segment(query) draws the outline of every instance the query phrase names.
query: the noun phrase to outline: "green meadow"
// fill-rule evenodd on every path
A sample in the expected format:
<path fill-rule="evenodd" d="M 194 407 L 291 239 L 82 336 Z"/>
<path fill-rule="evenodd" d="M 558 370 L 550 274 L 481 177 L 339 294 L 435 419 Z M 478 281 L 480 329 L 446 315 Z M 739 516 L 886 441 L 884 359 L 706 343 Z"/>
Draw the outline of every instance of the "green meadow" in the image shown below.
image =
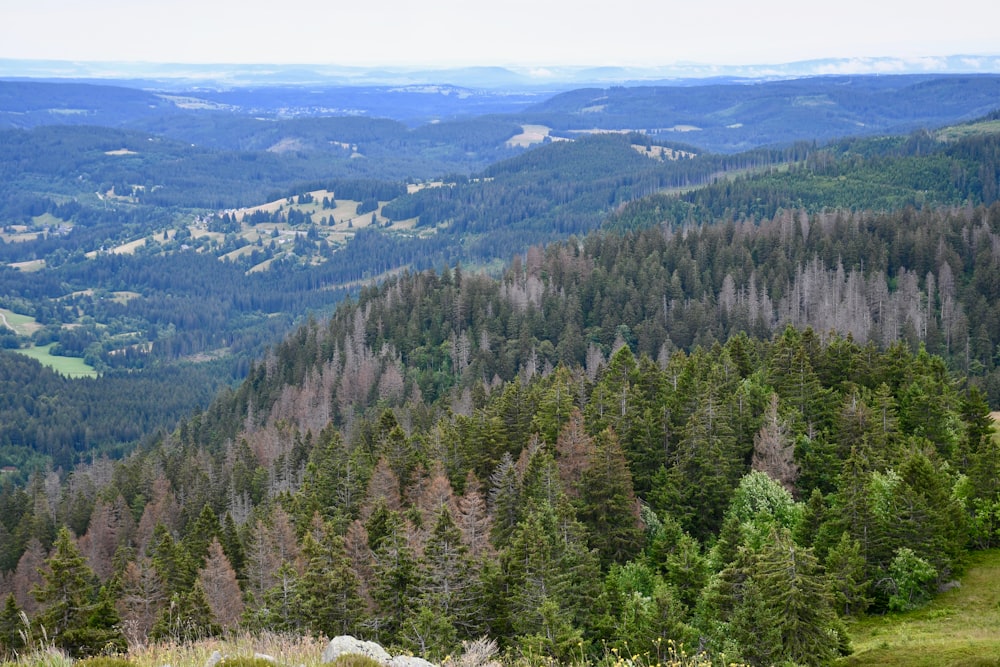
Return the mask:
<path fill-rule="evenodd" d="M 51 355 L 50 351 L 54 344 L 49 344 L 41 347 L 36 346 L 14 350 L 19 353 L 37 360 L 44 365 L 67 377 L 73 378 L 92 377 L 97 377 L 97 371 L 91 366 L 85 363 L 82 358 Z"/>

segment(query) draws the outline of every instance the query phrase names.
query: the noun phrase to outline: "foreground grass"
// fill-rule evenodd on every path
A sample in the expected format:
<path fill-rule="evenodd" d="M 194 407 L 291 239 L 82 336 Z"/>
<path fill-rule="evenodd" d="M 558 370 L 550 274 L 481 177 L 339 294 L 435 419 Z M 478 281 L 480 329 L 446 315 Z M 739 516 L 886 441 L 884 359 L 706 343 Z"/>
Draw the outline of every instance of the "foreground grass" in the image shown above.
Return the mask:
<path fill-rule="evenodd" d="M 215 652 L 224 657 L 251 657 L 260 654 L 272 657 L 277 665 L 301 667 L 318 667 L 327 641 L 322 639 L 266 633 L 250 634 L 245 633 L 235 636 L 183 643 L 162 642 L 131 648 L 127 655 L 121 656 L 137 667 L 204 667 Z M 0 667 L 71 667 L 74 661 L 58 650 L 47 649 L 21 655 L 13 662 L 0 662 Z"/>
<path fill-rule="evenodd" d="M 839 662 L 837 666 L 977 667 L 1000 666 L 1000 550 L 972 553 L 960 587 L 942 594 L 925 607 L 909 613 L 867 618 L 852 625 L 849 629 L 855 651 L 853 655 Z"/>
<path fill-rule="evenodd" d="M 128 657 L 137 667 L 161 667 L 166 664 L 175 667 L 203 667 L 214 652 L 218 651 L 223 656 L 252 656 L 259 654 L 270 656 L 280 665 L 314 667 L 320 665 L 322 653 L 328 642 L 322 639 L 267 633 L 243 634 L 225 639 L 208 639 L 192 643 L 157 643 L 141 648 L 131 650 Z"/>
<path fill-rule="evenodd" d="M 208 639 L 185 643 L 163 642 L 131 648 L 126 655 L 112 656 L 116 660 L 126 660 L 131 667 L 205 667 L 216 652 L 226 661 L 243 659 L 245 666 L 257 655 L 277 667 L 348 667 L 355 662 L 350 660 L 333 663 L 322 663 L 322 654 L 328 643 L 328 639 L 296 636 L 266 632 L 255 634 L 244 633 L 224 638 Z M 566 667 L 713 667 L 713 663 L 699 656 L 689 655 L 685 648 L 670 641 L 657 646 L 656 655 L 645 654 L 628 657 L 613 649 L 601 660 L 591 661 L 582 658 L 566 663 Z M 560 663 L 543 656 L 502 656 L 494 641 L 483 638 L 475 641 L 464 642 L 461 651 L 444 659 L 440 667 L 560 667 Z M 74 667 L 75 661 L 56 649 L 49 648 L 23 654 L 8 662 L 0 661 L 0 667 Z M 727 667 L 748 667 L 740 664 L 727 663 Z"/>

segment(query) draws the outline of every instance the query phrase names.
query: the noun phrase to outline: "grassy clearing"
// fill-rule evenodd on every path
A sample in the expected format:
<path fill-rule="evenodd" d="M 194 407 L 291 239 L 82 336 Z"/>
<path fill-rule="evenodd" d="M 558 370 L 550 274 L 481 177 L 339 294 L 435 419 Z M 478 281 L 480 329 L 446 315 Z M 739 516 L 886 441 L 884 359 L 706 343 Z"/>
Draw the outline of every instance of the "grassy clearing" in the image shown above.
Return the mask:
<path fill-rule="evenodd" d="M 14 350 L 16 352 L 37 360 L 44 365 L 50 367 L 58 373 L 70 378 L 97 377 L 97 371 L 91 366 L 85 363 L 82 358 L 57 356 L 51 354 L 50 351 L 54 343 L 40 347 L 36 346 Z"/>
<path fill-rule="evenodd" d="M 691 152 L 676 150 L 667 147 L 656 145 L 647 146 L 636 144 L 632 144 L 632 148 L 641 154 L 653 159 L 661 161 L 675 161 L 684 158 L 695 157 L 696 154 Z"/>
<path fill-rule="evenodd" d="M 43 327 L 36 319 L 30 316 L 16 313 L 7 309 L 0 308 L 0 325 L 6 325 L 6 327 L 13 330 L 17 335 L 24 336 L 30 336 Z"/>
<path fill-rule="evenodd" d="M 509 146 L 528 147 L 534 144 L 542 143 L 546 137 L 550 136 L 551 127 L 543 125 L 526 124 L 521 126 L 522 133 L 514 136 L 507 140 L 506 144 Z"/>
<path fill-rule="evenodd" d="M 57 227 L 63 225 L 72 226 L 68 222 L 49 213 L 45 213 L 38 216 L 34 216 L 32 219 L 32 223 L 34 227 Z"/>
<path fill-rule="evenodd" d="M 37 259 L 21 262 L 17 262 L 9 264 L 11 268 L 25 272 L 34 272 L 46 268 L 46 263 L 44 259 Z"/>
<path fill-rule="evenodd" d="M 1000 550 L 972 553 L 961 587 L 942 594 L 924 608 L 908 613 L 868 618 L 854 624 L 849 628 L 855 651 L 854 655 L 836 663 L 845 667 L 880 666 L 935 667 L 945 666 L 964 667 L 1000 665 Z"/>
<path fill-rule="evenodd" d="M 938 139 L 944 141 L 955 141 L 970 136 L 1000 133 L 1000 120 L 994 120 L 964 125 L 958 125 L 942 129 L 937 134 Z"/>

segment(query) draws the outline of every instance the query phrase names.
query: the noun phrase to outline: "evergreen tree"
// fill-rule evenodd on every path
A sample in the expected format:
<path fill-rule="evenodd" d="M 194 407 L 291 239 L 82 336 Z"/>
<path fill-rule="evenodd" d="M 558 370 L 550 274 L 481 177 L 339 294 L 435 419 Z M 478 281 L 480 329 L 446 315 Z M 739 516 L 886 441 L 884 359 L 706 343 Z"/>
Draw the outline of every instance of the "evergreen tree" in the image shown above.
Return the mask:
<path fill-rule="evenodd" d="M 839 541 L 829 552 L 826 558 L 825 567 L 830 584 L 835 608 L 841 616 L 858 616 L 865 613 L 872 600 L 868 595 L 869 583 L 865 576 L 865 563 L 862 557 L 859 542 L 850 538 L 847 532 L 843 532 Z"/>
<path fill-rule="evenodd" d="M 751 576 L 760 598 L 761 609 L 769 609 L 774 612 L 758 619 L 758 627 L 761 632 L 772 632 L 780 641 L 775 653 L 781 659 L 803 665 L 825 665 L 833 661 L 839 654 L 844 641 L 845 631 L 832 607 L 833 598 L 822 570 L 811 551 L 796 545 L 787 531 L 776 531 L 755 562 Z M 761 627 L 760 623 L 767 623 L 768 628 Z"/>
<path fill-rule="evenodd" d="M 677 517 L 684 529 L 699 539 L 707 537 L 718 530 L 733 490 L 743 470 L 743 463 L 735 454 L 737 447 L 726 412 L 717 397 L 706 392 L 686 425 L 683 439 L 678 445 L 671 467 L 658 474 L 655 489 L 650 498 L 657 510 Z"/>
<path fill-rule="evenodd" d="M 88 646 L 75 646 L 72 633 L 85 627 L 90 614 L 96 603 L 96 577 L 87 565 L 68 528 L 64 527 L 58 531 L 52 551 L 46 560 L 42 584 L 32 592 L 41 608 L 35 619 L 35 624 L 43 628 L 57 644 L 77 653 L 86 653 Z"/>
<path fill-rule="evenodd" d="M 641 548 L 643 535 L 639 523 L 638 502 L 633 492 L 629 468 L 614 432 L 609 427 L 595 437 L 595 450 L 589 464 L 582 473 L 578 518 L 589 530 L 589 543 L 598 553 L 604 566 L 617 562 L 625 562 L 632 559 Z"/>
<path fill-rule="evenodd" d="M 303 555 L 306 560 L 306 570 L 295 584 L 296 610 L 301 624 L 313 632 L 330 636 L 353 633 L 365 620 L 359 612 L 363 607 L 358 591 L 358 583 L 355 577 L 346 552 L 343 538 L 332 531 L 329 525 L 318 523 L 315 530 L 306 534 L 303 543 Z"/>
<path fill-rule="evenodd" d="M 24 647 L 24 629 L 21 615 L 22 611 L 18 606 L 12 592 L 5 597 L 3 608 L 0 612 L 0 655 L 6 659 L 11 658 Z"/>
<path fill-rule="evenodd" d="M 490 512 L 493 518 L 491 537 L 492 542 L 495 547 L 499 548 L 506 544 L 520 520 L 524 509 L 521 503 L 521 480 L 514 462 L 510 454 L 505 452 L 497 468 L 491 476 L 490 503 Z"/>
<path fill-rule="evenodd" d="M 185 529 L 183 537 L 183 547 L 195 570 L 201 566 L 208 554 L 208 550 L 213 540 L 218 540 L 222 532 L 222 527 L 216 514 L 207 503 L 202 509 L 195 522 Z"/>
<path fill-rule="evenodd" d="M 461 531 L 456 525 L 448 508 L 444 505 L 438 512 L 432 532 L 427 541 L 420 564 L 421 574 L 418 587 L 421 607 L 463 630 L 464 636 L 471 636 L 478 624 L 476 618 L 478 592 L 474 584 L 478 579 L 478 575 L 468 555 L 469 551 L 463 540 Z M 454 646 L 438 645 L 435 649 L 447 651 Z"/>
<path fill-rule="evenodd" d="M 408 541 L 410 526 L 396 513 L 392 513 L 388 518 L 385 535 L 372 546 L 374 566 L 371 593 L 375 606 L 375 614 L 371 621 L 379 637 L 393 638 L 397 636 L 404 624 L 411 615 L 416 601 L 420 574 L 416 557 Z"/>

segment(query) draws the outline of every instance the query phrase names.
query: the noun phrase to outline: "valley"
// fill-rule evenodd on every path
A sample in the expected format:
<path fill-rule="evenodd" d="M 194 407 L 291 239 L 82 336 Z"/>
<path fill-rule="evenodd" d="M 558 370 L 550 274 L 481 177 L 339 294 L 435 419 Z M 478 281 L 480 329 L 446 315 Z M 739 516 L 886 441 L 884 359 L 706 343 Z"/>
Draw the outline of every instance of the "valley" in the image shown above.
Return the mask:
<path fill-rule="evenodd" d="M 476 641 L 495 642 L 488 659 L 512 665 L 913 664 L 927 656 L 990 660 L 997 649 L 988 631 L 1000 534 L 1000 441 L 991 418 L 1000 402 L 1000 77 L 927 74 L 491 92 L 436 86 L 156 90 L 81 83 L 0 82 L 0 588 L 0 657 L 119 653 L 137 660 L 146 646 L 193 645 L 220 636 L 295 638 L 355 634 L 444 665 Z M 76 601 L 63 614 L 58 589 Z"/>

